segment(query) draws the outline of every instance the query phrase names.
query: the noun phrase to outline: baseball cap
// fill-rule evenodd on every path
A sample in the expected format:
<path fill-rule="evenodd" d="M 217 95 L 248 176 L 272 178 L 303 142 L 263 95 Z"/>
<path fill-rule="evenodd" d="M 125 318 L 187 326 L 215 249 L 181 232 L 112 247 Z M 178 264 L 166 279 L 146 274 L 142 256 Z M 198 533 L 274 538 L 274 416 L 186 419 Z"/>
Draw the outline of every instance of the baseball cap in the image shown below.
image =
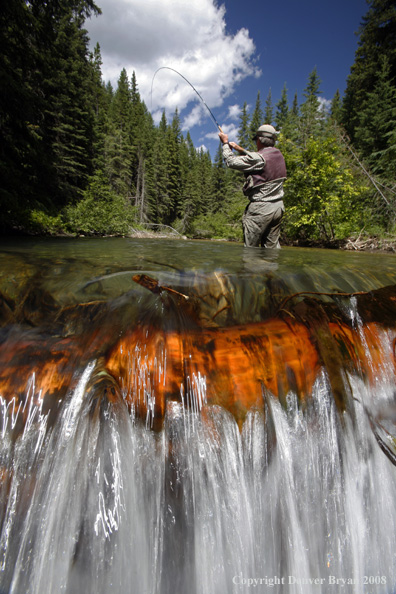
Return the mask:
<path fill-rule="evenodd" d="M 264 137 L 273 137 L 280 133 L 278 132 L 280 131 L 276 131 L 274 127 L 271 125 L 266 124 L 261 126 L 260 126 L 257 131 L 255 137 L 254 135 L 253 140 L 256 140 L 257 138 Z"/>

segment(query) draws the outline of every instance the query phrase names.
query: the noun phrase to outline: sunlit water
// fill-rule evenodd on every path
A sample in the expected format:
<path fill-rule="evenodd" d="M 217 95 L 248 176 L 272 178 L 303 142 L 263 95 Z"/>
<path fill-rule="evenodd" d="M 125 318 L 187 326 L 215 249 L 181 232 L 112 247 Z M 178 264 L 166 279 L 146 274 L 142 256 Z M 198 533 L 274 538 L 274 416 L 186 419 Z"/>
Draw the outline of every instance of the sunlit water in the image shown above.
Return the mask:
<path fill-rule="evenodd" d="M 168 402 L 163 430 L 154 432 L 148 423 L 140 422 L 121 400 L 115 404 L 96 398 L 92 382 L 97 361 L 76 369 L 73 381 L 55 422 L 34 401 L 35 375 L 29 376 L 23 409 L 0 397 L 0 456 L 2 480 L 0 494 L 0 593 L 47 593 L 222 594 L 248 592 L 390 594 L 396 592 L 396 469 L 377 444 L 363 407 L 387 407 L 394 412 L 395 388 L 387 358 L 393 356 L 384 349 L 383 372 L 370 389 L 361 377 L 349 377 L 351 409 L 347 415 L 338 414 L 325 369 L 318 375 L 308 408 L 302 411 L 293 392 L 288 395 L 286 408 L 263 389 L 264 410 L 250 410 L 241 430 L 227 410 L 205 404 L 206 377 L 195 377 L 190 394 L 180 394 L 179 401 Z M 37 285 L 63 307 L 98 300 L 108 301 L 113 309 L 131 302 L 129 324 L 143 316 L 166 317 L 158 297 L 131 283 L 132 274 L 145 272 L 160 280 L 162 284 L 206 295 L 202 308 L 222 309 L 222 292 L 227 294 L 227 317 L 215 317 L 220 324 L 257 321 L 271 315 L 271 293 L 306 291 L 361 291 L 396 283 L 396 256 L 286 249 L 270 252 L 217 243 L 139 240 L 64 241 L 6 243 L 0 253 L 2 293 L 17 301 L 29 285 Z M 22 434 L 14 441 L 11 431 L 22 414 L 26 420 Z M 352 298 L 344 306 L 358 329 L 360 324 Z M 165 361 L 158 372 L 166 382 Z M 180 326 L 189 324 L 180 317 Z"/>

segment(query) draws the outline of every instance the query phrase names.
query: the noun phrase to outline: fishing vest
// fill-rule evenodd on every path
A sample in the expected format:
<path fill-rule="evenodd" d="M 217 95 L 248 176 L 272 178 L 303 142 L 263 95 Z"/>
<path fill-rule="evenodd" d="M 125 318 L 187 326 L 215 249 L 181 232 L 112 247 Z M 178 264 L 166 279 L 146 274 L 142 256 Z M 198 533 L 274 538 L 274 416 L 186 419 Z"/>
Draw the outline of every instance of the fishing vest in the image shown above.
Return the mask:
<path fill-rule="evenodd" d="M 266 147 L 259 150 L 258 152 L 265 160 L 265 165 L 262 171 L 258 173 L 250 174 L 253 181 L 253 188 L 266 182 L 288 177 L 284 158 L 281 152 L 276 147 Z"/>

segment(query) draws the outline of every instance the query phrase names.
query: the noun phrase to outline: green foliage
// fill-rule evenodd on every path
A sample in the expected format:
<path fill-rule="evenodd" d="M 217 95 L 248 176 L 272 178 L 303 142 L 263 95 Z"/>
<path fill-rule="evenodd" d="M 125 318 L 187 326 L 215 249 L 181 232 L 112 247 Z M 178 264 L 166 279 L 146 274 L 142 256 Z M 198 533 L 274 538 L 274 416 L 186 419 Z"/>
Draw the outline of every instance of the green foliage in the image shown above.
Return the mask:
<path fill-rule="evenodd" d="M 289 108 L 287 94 L 287 88 L 285 83 L 282 89 L 281 97 L 279 101 L 276 105 L 275 122 L 277 129 L 282 129 L 284 125 L 287 120 L 289 113 Z"/>
<path fill-rule="evenodd" d="M 216 212 L 218 213 L 202 215 L 195 219 L 191 227 L 189 235 L 196 238 L 203 238 L 224 239 L 230 241 L 242 241 L 243 238 L 240 220 L 236 221 L 228 222 L 224 212 Z"/>
<path fill-rule="evenodd" d="M 56 235 L 63 232 L 64 222 L 61 214 L 53 215 L 50 214 L 42 208 L 38 207 L 39 208 L 34 208 L 27 213 L 27 217 L 26 226 L 31 233 L 43 234 Z"/>
<path fill-rule="evenodd" d="M 394 0 L 368 0 L 368 10 L 363 19 L 359 32 L 358 48 L 355 55 L 355 60 L 348 77 L 343 104 L 343 123 L 349 136 L 354 143 L 355 139 L 355 131 L 359 127 L 361 118 L 361 107 L 365 100 L 368 93 L 373 92 L 376 86 L 378 73 L 381 69 L 381 63 L 385 55 L 388 59 L 390 68 L 389 77 L 396 82 L 396 5 Z"/>
<path fill-rule="evenodd" d="M 92 152 L 92 136 L 91 65 L 88 58 L 88 39 L 82 27 L 85 17 L 100 11 L 93 2 L 86 0 L 62 0 L 51 2 L 16 0 L 5 5 L 0 12 L 0 72 L 1 78 L 0 121 L 1 147 L 0 151 L 1 197 L 12 202 L 4 217 L 6 225 L 11 224 L 27 209 L 33 209 L 39 199 L 44 209 L 58 207 L 79 196 L 90 172 Z"/>
<path fill-rule="evenodd" d="M 264 117 L 261 105 L 260 91 L 258 91 L 254 110 L 251 117 L 249 127 L 249 137 L 246 144 L 241 145 L 251 150 L 256 150 L 256 143 L 252 140 L 257 130 L 263 123 L 263 119 Z"/>
<path fill-rule="evenodd" d="M 31 80 L 37 58 L 36 51 L 31 49 L 32 40 L 33 16 L 23 0 L 3 3 L 0 12 L 0 74 L 1 78 L 0 91 L 0 196 L 1 203 L 0 214 L 0 226 L 12 225 L 19 218 L 23 205 L 19 194 L 25 195 L 25 201 L 30 201 L 32 197 L 31 185 L 36 175 L 37 152 L 40 142 L 39 128 L 35 108 L 39 101 Z"/>
<path fill-rule="evenodd" d="M 300 108 L 299 126 L 301 142 L 305 145 L 309 138 L 313 135 L 319 134 L 321 130 L 321 124 L 323 120 L 323 114 L 320 110 L 320 103 L 318 98 L 320 93 L 320 80 L 316 68 L 309 75 L 308 83 L 305 89 L 304 94 L 305 100 Z"/>
<path fill-rule="evenodd" d="M 294 239 L 321 239 L 326 241 L 342 238 L 364 225 L 364 212 L 360 205 L 367 192 L 367 187 L 356 183 L 351 168 L 347 166 L 340 146 L 335 137 L 331 136 L 316 138 L 310 137 L 303 146 L 299 145 L 281 135 L 279 146 L 285 157 L 289 177 L 285 183 L 286 202 L 287 206 L 284 227 L 285 234 Z"/>
<path fill-rule="evenodd" d="M 127 72 L 123 69 L 119 78 L 117 88 L 110 104 L 104 146 L 105 160 L 105 170 L 111 187 L 114 192 L 125 197 L 131 195 L 132 189 L 132 174 L 131 170 L 132 160 L 131 131 L 131 114 L 132 110 L 131 101 L 131 97 Z"/>
<path fill-rule="evenodd" d="M 370 166 L 373 172 L 392 180 L 396 180 L 396 86 L 390 78 L 390 68 L 388 58 L 384 55 L 377 77 L 377 82 L 373 91 L 368 93 L 361 107 L 360 121 L 355 131 L 355 143 L 359 148 L 362 156 Z"/>
<path fill-rule="evenodd" d="M 223 192 L 218 194 L 217 202 L 213 204 L 209 202 L 203 210 L 192 222 L 189 231 L 190 236 L 195 237 L 225 239 L 231 241 L 243 241 L 243 236 L 241 222 L 242 215 L 246 207 L 246 199 L 241 192 L 241 188 L 243 181 L 243 176 L 229 169 L 223 171 L 224 176 L 221 187 Z M 215 173 L 211 184 L 219 183 L 219 180 Z"/>
<path fill-rule="evenodd" d="M 332 120 L 337 124 L 340 125 L 342 120 L 342 105 L 340 93 L 338 89 L 337 90 L 332 100 L 330 111 L 330 115 Z"/>
<path fill-rule="evenodd" d="M 359 34 L 359 44 L 347 83 L 342 105 L 342 121 L 357 156 L 371 180 L 373 189 L 370 210 L 373 219 L 387 230 L 394 227 L 396 220 L 396 195 L 395 191 L 396 179 L 396 3 L 391 0 L 368 0 L 368 10 L 363 19 Z"/>
<path fill-rule="evenodd" d="M 73 233 L 88 235 L 126 235 L 130 231 L 130 227 L 136 223 L 136 209 L 121 196 L 112 191 L 109 187 L 108 180 L 104 173 L 99 172 L 91 178 L 88 187 L 84 192 L 83 197 L 76 205 L 69 205 L 66 209 L 64 215 L 66 229 Z"/>
<path fill-rule="evenodd" d="M 244 102 L 241 113 L 239 117 L 240 121 L 238 132 L 238 137 L 237 141 L 240 146 L 244 147 L 248 147 L 250 144 L 250 140 L 249 115 L 247 109 L 247 104 L 248 103 Z"/>
<path fill-rule="evenodd" d="M 271 88 L 270 88 L 266 99 L 264 117 L 264 123 L 271 124 L 272 124 L 273 120 L 273 110 L 272 97 L 272 93 Z"/>

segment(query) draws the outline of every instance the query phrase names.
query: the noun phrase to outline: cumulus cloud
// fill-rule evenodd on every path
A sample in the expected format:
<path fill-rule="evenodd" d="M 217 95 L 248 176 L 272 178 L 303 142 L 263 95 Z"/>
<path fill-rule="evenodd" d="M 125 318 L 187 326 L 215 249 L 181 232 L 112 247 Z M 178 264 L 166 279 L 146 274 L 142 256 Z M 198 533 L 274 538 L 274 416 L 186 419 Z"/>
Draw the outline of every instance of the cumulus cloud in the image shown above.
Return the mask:
<path fill-rule="evenodd" d="M 241 113 L 241 107 L 237 104 L 233 105 L 228 106 L 228 118 L 232 120 L 237 120 L 239 117 Z"/>
<path fill-rule="evenodd" d="M 229 140 L 234 140 L 237 138 L 238 132 L 238 128 L 235 124 L 231 123 L 232 124 L 224 124 L 222 127 L 222 131 L 227 134 L 228 134 L 229 138 Z M 205 133 L 205 138 L 219 141 L 218 132 L 210 132 L 206 134 Z"/>
<path fill-rule="evenodd" d="M 163 69 L 157 72 L 153 84 L 153 75 L 160 68 L 167 66 L 180 72 L 189 80 L 212 108 L 221 106 L 243 79 L 249 76 L 259 77 L 261 73 L 255 62 L 255 45 L 247 30 L 242 28 L 232 35 L 226 31 L 226 11 L 224 6 L 218 6 L 215 0 L 102 0 L 98 3 L 102 10 L 102 16 L 91 18 L 86 24 L 93 47 L 99 41 L 103 63 L 102 70 L 103 78 L 116 86 L 121 70 L 125 68 L 130 76 L 135 71 L 140 94 L 157 122 L 164 108 L 167 114 L 173 114 L 177 106 L 180 112 L 188 106 L 188 112 L 183 119 L 183 128 L 191 128 L 210 116 L 192 89 L 182 78 L 172 71 Z"/>
<path fill-rule="evenodd" d="M 201 123 L 203 117 L 205 117 L 209 114 L 204 113 L 204 108 L 201 102 L 195 105 L 183 120 L 182 125 L 182 130 L 190 130 L 193 126 Z M 158 112 L 157 114 L 157 120 L 158 118 Z"/>
<path fill-rule="evenodd" d="M 204 144 L 203 144 L 196 148 L 197 153 L 198 152 L 202 151 L 204 152 L 208 152 L 208 147 Z"/>

